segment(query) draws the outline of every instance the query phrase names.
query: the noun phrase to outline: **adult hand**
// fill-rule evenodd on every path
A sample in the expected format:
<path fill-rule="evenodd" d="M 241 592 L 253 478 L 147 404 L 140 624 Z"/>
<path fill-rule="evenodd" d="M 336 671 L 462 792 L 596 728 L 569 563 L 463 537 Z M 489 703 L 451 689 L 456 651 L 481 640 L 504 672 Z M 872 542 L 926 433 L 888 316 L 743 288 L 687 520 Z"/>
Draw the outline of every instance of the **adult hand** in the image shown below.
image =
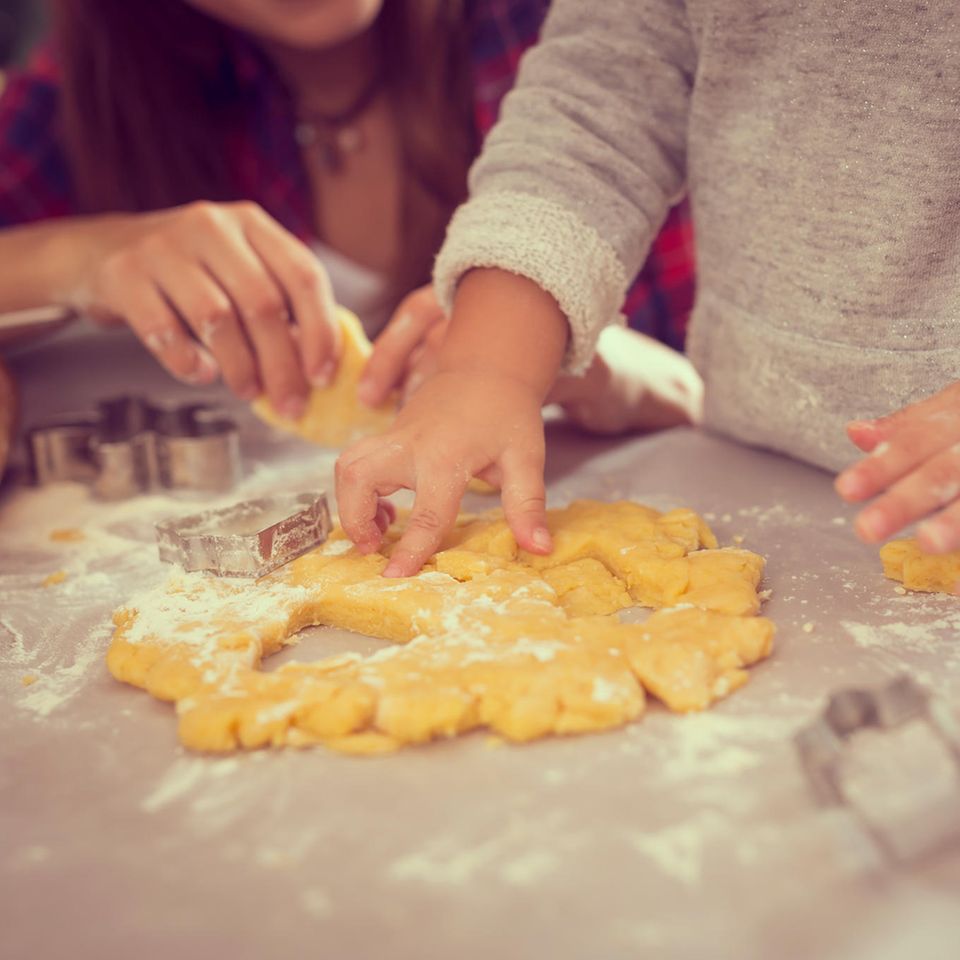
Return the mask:
<path fill-rule="evenodd" d="M 960 381 L 936 394 L 888 416 L 869 421 L 855 421 L 848 425 L 848 435 L 859 448 L 869 455 L 841 473 L 836 482 L 836 490 L 848 502 L 859 502 L 878 497 L 857 516 L 856 529 L 860 537 L 868 543 L 881 542 L 909 524 L 927 518 L 917 530 L 918 543 L 928 553 L 942 553 L 960 549 Z"/>
<path fill-rule="evenodd" d="M 383 538 L 383 525 L 376 522 L 382 499 L 402 488 L 416 491 L 415 503 L 403 534 L 393 551 L 384 576 L 408 576 L 416 573 L 437 548 L 455 520 L 464 491 L 474 475 L 500 486 L 505 516 L 521 548 L 543 555 L 553 549 L 546 525 L 544 481 L 544 442 L 540 393 L 530 385 L 510 377 L 470 371 L 440 371 L 423 384 L 384 435 L 362 441 L 342 454 L 335 470 L 340 523 L 362 552 L 376 551 Z"/>
<path fill-rule="evenodd" d="M 171 374 L 190 383 L 208 383 L 219 374 L 239 397 L 250 400 L 265 391 L 279 412 L 293 418 L 303 413 L 310 384 L 325 385 L 334 375 L 339 352 L 339 334 L 329 282 L 321 266 L 307 248 L 254 203 L 196 203 L 155 213 L 104 220 L 105 242 L 90 245 L 93 252 L 70 299 L 100 322 L 125 321 Z"/>
<path fill-rule="evenodd" d="M 437 352 L 449 325 L 431 285 L 427 285 L 412 292 L 402 301 L 387 325 L 377 338 L 358 386 L 358 398 L 365 404 L 375 408 L 381 404 L 394 392 L 400 392 L 402 403 L 408 401 L 413 392 L 438 368 Z"/>

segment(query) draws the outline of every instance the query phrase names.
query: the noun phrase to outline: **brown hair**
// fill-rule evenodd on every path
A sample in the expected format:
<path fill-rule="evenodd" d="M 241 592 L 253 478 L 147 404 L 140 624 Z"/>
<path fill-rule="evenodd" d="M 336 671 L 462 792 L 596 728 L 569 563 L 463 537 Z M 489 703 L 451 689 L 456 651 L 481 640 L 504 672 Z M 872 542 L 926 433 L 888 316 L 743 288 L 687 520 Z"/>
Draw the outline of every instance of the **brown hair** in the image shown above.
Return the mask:
<path fill-rule="evenodd" d="M 57 56 L 62 70 L 61 124 L 77 202 L 81 212 L 142 211 L 164 208 L 199 199 L 221 201 L 240 198 L 224 145 L 228 133 L 243 121 L 243 101 L 229 65 L 227 28 L 181 0 L 151 0 L 146 4 L 121 0 L 50 0 Z M 387 79 L 399 122 L 405 178 L 402 215 L 404 255 L 394 277 L 398 296 L 425 280 L 451 211 L 466 194 L 466 172 L 476 147 L 472 116 L 465 0 L 385 0 L 378 24 Z"/>

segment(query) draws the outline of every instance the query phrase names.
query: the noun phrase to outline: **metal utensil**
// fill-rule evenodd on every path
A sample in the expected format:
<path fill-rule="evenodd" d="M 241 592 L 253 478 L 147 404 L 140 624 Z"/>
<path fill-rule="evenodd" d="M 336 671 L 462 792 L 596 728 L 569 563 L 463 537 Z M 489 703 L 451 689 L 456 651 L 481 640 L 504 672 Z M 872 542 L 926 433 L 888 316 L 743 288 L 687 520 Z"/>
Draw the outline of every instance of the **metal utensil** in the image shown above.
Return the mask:
<path fill-rule="evenodd" d="M 181 565 L 186 571 L 207 571 L 222 577 L 261 577 L 323 543 L 333 529 L 326 494 L 301 493 L 280 495 L 245 501 L 226 508 L 168 520 L 156 525 L 160 560 Z"/>
<path fill-rule="evenodd" d="M 119 499 L 157 488 L 220 491 L 231 489 L 240 475 L 239 437 L 235 423 L 216 411 L 201 405 L 154 406 L 141 398 L 124 396 L 99 403 L 98 413 L 51 422 L 34 428 L 27 432 L 27 447 L 34 481 L 39 484 L 61 481 L 78 481 L 91 484 L 96 494 L 105 499 Z"/>
<path fill-rule="evenodd" d="M 861 825 L 888 859 L 895 862 L 911 860 L 943 842 L 960 837 L 960 726 L 950 707 L 905 674 L 880 687 L 844 689 L 831 695 L 822 716 L 794 736 L 801 763 L 819 802 L 826 806 L 846 806 L 856 815 Z M 887 733 L 917 720 L 927 726 L 931 735 L 942 745 L 956 770 L 957 797 L 943 822 L 934 822 L 930 811 L 917 811 L 909 828 L 890 829 L 873 818 L 854 797 L 846 776 L 846 761 L 856 734 L 871 729 Z"/>

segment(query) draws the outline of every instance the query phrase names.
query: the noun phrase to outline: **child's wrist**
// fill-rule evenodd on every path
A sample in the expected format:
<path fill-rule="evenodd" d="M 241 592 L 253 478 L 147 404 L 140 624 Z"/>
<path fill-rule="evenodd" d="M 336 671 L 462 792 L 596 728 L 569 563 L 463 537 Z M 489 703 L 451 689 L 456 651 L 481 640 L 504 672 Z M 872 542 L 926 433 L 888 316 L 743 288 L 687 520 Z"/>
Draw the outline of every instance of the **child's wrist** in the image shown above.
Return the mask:
<path fill-rule="evenodd" d="M 554 382 L 566 349 L 569 333 L 567 321 L 553 297 L 529 279 L 499 269 L 476 269 L 464 276 L 458 288 L 450 328 L 438 357 L 439 369 L 452 373 L 479 374 L 508 378 L 533 390 L 543 399 Z"/>

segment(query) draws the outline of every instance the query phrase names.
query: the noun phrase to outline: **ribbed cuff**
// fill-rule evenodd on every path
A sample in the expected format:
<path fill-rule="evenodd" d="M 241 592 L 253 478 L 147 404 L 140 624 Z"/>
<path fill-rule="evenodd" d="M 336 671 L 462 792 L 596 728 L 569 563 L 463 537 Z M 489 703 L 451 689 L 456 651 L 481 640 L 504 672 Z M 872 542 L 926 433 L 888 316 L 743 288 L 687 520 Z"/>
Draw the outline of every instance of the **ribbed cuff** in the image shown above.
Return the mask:
<path fill-rule="evenodd" d="M 558 203 L 519 192 L 501 192 L 482 195 L 461 206 L 451 221 L 446 240 L 435 263 L 434 283 L 441 304 L 449 314 L 458 282 L 472 268 L 499 268 L 532 280 L 556 299 L 570 326 L 570 343 L 564 362 L 564 373 L 580 374 L 590 365 L 601 329 L 625 321 L 620 311 L 629 279 L 613 247 L 592 228 Z"/>

